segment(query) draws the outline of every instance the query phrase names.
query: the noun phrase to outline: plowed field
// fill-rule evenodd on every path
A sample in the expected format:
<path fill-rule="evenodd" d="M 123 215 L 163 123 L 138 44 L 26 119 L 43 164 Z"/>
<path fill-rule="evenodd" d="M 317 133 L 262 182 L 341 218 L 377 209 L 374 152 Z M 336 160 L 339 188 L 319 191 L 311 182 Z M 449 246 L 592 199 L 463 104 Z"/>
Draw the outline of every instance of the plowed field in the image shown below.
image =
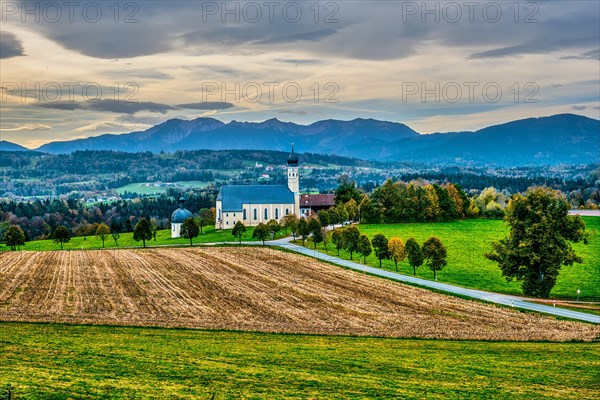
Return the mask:
<path fill-rule="evenodd" d="M 600 328 L 592 325 L 558 320 L 540 315 L 525 313 L 439 294 L 328 265 L 302 256 L 259 247 L 217 248 L 33 252 L 6 252 L 0 254 L 0 321 L 58 322 L 244 330 L 274 332 L 363 335 L 374 336 L 508 340 L 592 340 L 600 335 Z"/>

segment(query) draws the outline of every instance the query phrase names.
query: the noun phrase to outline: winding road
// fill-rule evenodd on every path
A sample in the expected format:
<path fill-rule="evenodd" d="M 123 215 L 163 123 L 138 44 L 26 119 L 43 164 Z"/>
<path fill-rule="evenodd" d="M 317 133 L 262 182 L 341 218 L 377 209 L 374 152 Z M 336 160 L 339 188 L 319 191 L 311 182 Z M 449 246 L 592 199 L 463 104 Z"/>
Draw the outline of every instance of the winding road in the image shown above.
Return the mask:
<path fill-rule="evenodd" d="M 566 309 L 533 303 L 524 297 L 515 296 L 465 288 L 449 284 L 437 282 L 401 274 L 377 268 L 366 266 L 366 265 L 343 259 L 301 246 L 291 243 L 291 238 L 284 238 L 267 242 L 268 245 L 277 246 L 298 253 L 331 263 L 358 271 L 402 282 L 412 283 L 421 286 L 502 305 L 549 314 L 562 317 L 594 323 L 600 323 L 600 316 Z"/>

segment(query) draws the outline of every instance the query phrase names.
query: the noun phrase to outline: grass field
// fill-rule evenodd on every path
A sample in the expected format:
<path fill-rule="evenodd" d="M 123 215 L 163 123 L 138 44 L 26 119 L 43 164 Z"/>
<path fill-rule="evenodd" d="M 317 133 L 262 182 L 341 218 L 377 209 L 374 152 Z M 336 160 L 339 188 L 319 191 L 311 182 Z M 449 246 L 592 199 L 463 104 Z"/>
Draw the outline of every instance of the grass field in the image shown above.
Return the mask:
<path fill-rule="evenodd" d="M 448 249 L 448 265 L 438 275 L 438 280 L 444 282 L 466 287 L 512 294 L 522 294 L 519 282 L 508 282 L 501 275 L 500 270 L 496 264 L 484 258 L 484 253 L 491 250 L 491 243 L 507 235 L 508 229 L 501 220 L 467 220 L 445 223 L 428 223 L 372 225 L 360 225 L 359 230 L 370 238 L 379 233 L 383 233 L 388 239 L 393 236 L 398 236 L 404 241 L 412 236 L 421 244 L 431 236 L 438 236 Z M 569 299 L 576 299 L 578 287 L 581 291 L 580 300 L 600 301 L 600 217 L 583 217 L 589 236 L 589 244 L 578 243 L 573 246 L 583 258 L 584 263 L 562 268 L 556 285 L 551 293 L 551 297 Z M 433 279 L 433 272 L 424 265 L 417 272 L 417 276 L 427 279 Z M 404 274 L 412 275 L 413 271 L 406 260 L 399 265 L 399 271 Z M 367 264 L 378 267 L 379 263 L 374 254 L 367 258 Z M 393 261 L 384 261 L 383 268 L 394 270 Z M 335 254 L 335 247 L 329 244 L 329 254 Z M 362 261 L 362 257 L 354 253 L 354 261 Z M 349 255 L 342 250 L 341 256 L 349 260 Z M 318 246 L 323 251 L 323 245 Z"/>
<path fill-rule="evenodd" d="M 503 340 L 591 341 L 600 338 L 600 326 L 568 321 L 560 321 L 551 317 L 449 296 L 340 268 L 297 254 L 255 246 L 230 247 L 180 248 L 46 252 L 7 252 L 0 254 L 0 321 L 80 323 L 241 330 L 279 333 L 338 334 L 368 336 Z"/>
<path fill-rule="evenodd" d="M 106 399 L 129 398 L 182 399 L 253 399 L 363 399 L 384 398 L 407 399 L 595 399 L 600 389 L 600 343 L 491 342 L 400 339 L 271 334 L 98 326 L 10 323 L 0 323 L 0 398 L 2 387 L 11 384 L 16 399 Z"/>
<path fill-rule="evenodd" d="M 231 242 L 234 243 L 238 240 L 232 235 L 231 230 L 217 230 L 212 227 L 205 227 L 202 234 L 193 239 L 193 243 Z M 81 237 L 73 237 L 70 242 L 64 244 L 64 250 L 98 249 L 102 248 L 102 243 L 101 239 L 95 236 L 88 236 L 87 238 Z M 189 245 L 189 240 L 182 238 L 171 239 L 171 230 L 161 230 L 157 232 L 156 241 L 152 240 L 146 242 L 147 246 L 158 246 Z M 20 246 L 22 250 L 39 251 L 56 250 L 60 250 L 60 245 L 50 240 L 40 240 L 28 242 L 24 246 Z M 133 235 L 130 231 L 129 233 L 121 233 L 118 243 L 118 247 L 141 247 L 143 242 L 137 242 L 133 239 Z M 245 235 L 241 241 L 255 241 L 252 239 L 253 227 L 248 227 Z M 105 241 L 105 248 L 117 248 L 111 236 L 108 236 Z M 4 245 L 0 245 L 0 252 L 10 250 L 10 248 Z"/>
<path fill-rule="evenodd" d="M 170 188 L 186 189 L 201 188 L 208 185 L 208 182 L 198 181 L 182 181 L 180 182 L 175 182 L 170 186 L 163 185 L 161 186 L 155 186 L 153 182 L 134 183 L 123 186 L 115 189 L 121 195 L 125 193 L 126 191 L 132 193 L 137 193 L 140 195 L 145 195 L 160 194 L 165 193 Z"/>

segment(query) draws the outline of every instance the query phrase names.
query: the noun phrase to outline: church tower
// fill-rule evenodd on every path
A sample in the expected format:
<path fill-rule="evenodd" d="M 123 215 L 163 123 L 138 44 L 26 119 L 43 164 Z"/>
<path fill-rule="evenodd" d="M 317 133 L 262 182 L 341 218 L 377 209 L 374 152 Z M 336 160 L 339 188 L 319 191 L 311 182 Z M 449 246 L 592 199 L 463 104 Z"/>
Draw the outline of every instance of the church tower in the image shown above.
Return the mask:
<path fill-rule="evenodd" d="M 287 167 L 288 187 L 290 191 L 294 194 L 295 202 L 295 208 L 294 212 L 299 218 L 300 214 L 300 207 L 299 180 L 298 167 L 299 159 L 297 155 L 294 151 L 294 146 L 292 143 L 292 153 L 288 156 L 287 161 Z"/>

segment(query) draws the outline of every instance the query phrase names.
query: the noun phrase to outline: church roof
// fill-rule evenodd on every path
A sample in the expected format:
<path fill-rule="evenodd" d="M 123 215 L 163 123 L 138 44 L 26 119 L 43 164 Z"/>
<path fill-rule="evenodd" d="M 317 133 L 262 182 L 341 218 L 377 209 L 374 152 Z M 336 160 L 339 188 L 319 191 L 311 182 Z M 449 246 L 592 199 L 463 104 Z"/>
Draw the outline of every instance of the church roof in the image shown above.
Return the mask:
<path fill-rule="evenodd" d="M 335 206 L 335 194 L 305 194 L 300 196 L 300 206 L 329 207 Z"/>
<path fill-rule="evenodd" d="M 179 208 L 172 213 L 171 219 L 171 223 L 183 223 L 186 219 L 194 217 L 193 216 L 193 214 L 188 210 L 182 207 Z"/>
<path fill-rule="evenodd" d="M 217 197 L 218 201 L 222 201 L 222 211 L 226 212 L 237 211 L 242 211 L 244 204 L 294 204 L 294 195 L 287 186 L 283 185 L 227 185 L 222 186 Z"/>

